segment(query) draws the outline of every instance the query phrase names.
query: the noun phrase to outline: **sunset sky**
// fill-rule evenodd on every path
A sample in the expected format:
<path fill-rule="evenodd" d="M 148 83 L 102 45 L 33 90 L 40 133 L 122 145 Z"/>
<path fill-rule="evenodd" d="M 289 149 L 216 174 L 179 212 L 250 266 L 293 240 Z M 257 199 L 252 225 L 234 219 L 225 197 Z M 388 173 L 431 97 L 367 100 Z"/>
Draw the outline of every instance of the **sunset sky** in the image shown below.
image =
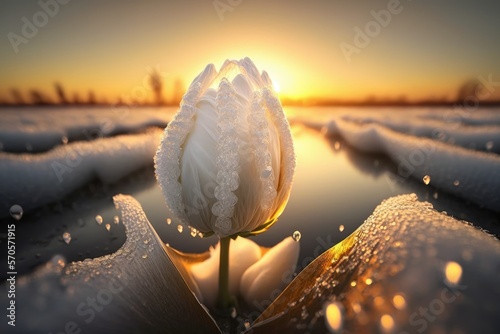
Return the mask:
<path fill-rule="evenodd" d="M 340 99 L 393 98 L 404 96 L 411 100 L 426 98 L 455 97 L 458 86 L 468 79 L 491 76 L 495 82 L 500 82 L 500 2 L 496 0 L 465 1 L 403 0 L 395 7 L 394 1 L 361 1 L 329 0 L 299 1 L 230 0 L 214 1 L 129 1 L 65 0 L 53 16 L 38 13 L 43 9 L 36 1 L 0 1 L 1 63 L 0 98 L 7 99 L 14 86 L 24 92 L 35 87 L 54 97 L 53 82 L 61 82 L 67 91 L 84 94 L 92 89 L 99 98 L 111 100 L 119 96 L 134 94 L 143 84 L 151 68 L 156 68 L 164 77 L 167 92 L 177 77 L 187 86 L 208 62 L 220 66 L 226 58 L 250 57 L 260 70 L 265 69 L 280 88 L 282 95 L 294 98 L 315 97 Z M 37 32 L 16 46 L 12 41 L 15 35 L 23 38 L 23 17 L 40 25 Z M 368 27 L 372 36 L 364 44 L 356 43 L 356 26 L 363 31 Z M 389 8 L 395 12 L 383 22 L 385 27 L 376 22 L 370 11 L 390 13 Z M 346 57 L 345 45 L 357 47 L 357 51 Z M 500 83 L 491 96 L 500 98 Z M 40 0 L 50 4 L 56 0 Z"/>

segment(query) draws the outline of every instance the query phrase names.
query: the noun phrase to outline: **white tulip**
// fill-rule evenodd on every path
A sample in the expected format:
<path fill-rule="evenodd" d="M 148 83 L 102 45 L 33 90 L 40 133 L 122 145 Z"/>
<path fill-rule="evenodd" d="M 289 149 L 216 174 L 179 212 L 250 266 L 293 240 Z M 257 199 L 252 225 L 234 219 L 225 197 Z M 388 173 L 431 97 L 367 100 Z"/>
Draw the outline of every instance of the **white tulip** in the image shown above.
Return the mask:
<path fill-rule="evenodd" d="M 226 61 L 218 73 L 212 64 L 207 66 L 203 72 L 194 79 L 183 99 L 178 112 L 165 130 L 164 137 L 155 156 L 156 175 L 169 208 L 180 222 L 193 228 L 206 235 L 214 233 L 221 237 L 256 234 L 266 230 L 281 214 L 289 198 L 295 165 L 295 158 L 291 134 L 279 100 L 273 90 L 271 81 L 266 72 L 260 73 L 250 59 L 246 58 L 238 61 Z"/>

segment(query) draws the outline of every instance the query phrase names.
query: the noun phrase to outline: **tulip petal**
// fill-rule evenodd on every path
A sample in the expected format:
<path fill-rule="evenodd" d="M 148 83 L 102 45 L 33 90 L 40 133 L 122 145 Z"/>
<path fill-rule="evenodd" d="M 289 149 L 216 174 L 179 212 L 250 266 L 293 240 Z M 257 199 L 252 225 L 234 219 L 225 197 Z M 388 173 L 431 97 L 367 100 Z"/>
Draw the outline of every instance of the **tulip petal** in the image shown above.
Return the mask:
<path fill-rule="evenodd" d="M 183 153 L 181 159 L 181 178 L 182 200 L 185 206 L 189 225 L 194 226 L 200 231 L 204 233 L 212 231 L 215 220 L 212 214 L 211 209 L 216 200 L 214 196 L 214 190 L 216 186 L 216 172 L 215 158 L 217 155 L 217 141 L 219 136 L 219 132 L 217 128 L 217 114 L 215 108 L 215 101 L 208 97 L 206 97 L 197 104 L 196 117 L 196 121 L 183 146 Z"/>
<path fill-rule="evenodd" d="M 279 135 L 280 141 L 281 162 L 280 179 L 278 190 L 277 202 L 279 206 L 276 211 L 272 216 L 270 220 L 278 217 L 282 212 L 289 197 L 296 163 L 292 136 L 289 125 L 284 113 L 280 102 L 276 95 L 270 89 L 266 88 L 263 91 L 263 98 L 271 119 L 275 126 Z"/>
<path fill-rule="evenodd" d="M 288 237 L 265 253 L 261 259 L 246 270 L 241 279 L 240 290 L 241 295 L 248 305 L 261 305 L 265 301 L 271 302 L 292 279 L 297 263 L 300 248 L 300 244 L 291 237 Z"/>
<path fill-rule="evenodd" d="M 496 333 L 500 306 L 498 302 L 498 269 L 500 265 L 500 242 L 487 233 L 435 210 L 430 203 L 417 201 L 417 196 L 413 194 L 399 196 L 385 200 L 355 232 L 338 244 L 326 251 L 299 273 L 295 279 L 255 322 L 248 332 L 256 334 L 263 333 L 303 333 L 305 327 L 310 333 L 326 333 L 331 328 L 334 332 L 367 333 L 379 332 L 390 333 L 414 332 L 425 327 L 426 332 L 453 332 L 456 328 L 465 333 Z M 332 312 L 324 311 L 331 305 Z"/>
<path fill-rule="evenodd" d="M 148 221 L 139 203 L 130 196 L 118 195 L 113 198 L 122 211 L 122 221 L 126 228 L 127 238 L 123 246 L 115 253 L 94 259 L 88 259 L 82 262 L 74 262 L 67 265 L 61 257 L 56 258 L 30 276 L 18 277 L 16 293 L 17 317 L 15 331 L 21 333 L 77 332 L 102 333 L 221 333 L 214 321 L 195 297 L 170 259 L 162 242 Z"/>
<path fill-rule="evenodd" d="M 232 238 L 230 242 L 229 263 L 229 289 L 231 294 L 236 296 L 240 289 L 240 283 L 242 275 L 249 267 L 260 259 L 261 255 L 261 249 L 256 243 L 246 238 L 238 238 L 234 240 Z M 218 290 L 219 270 L 220 243 L 210 250 L 210 257 L 203 262 L 191 265 L 191 273 L 203 298 L 203 303 L 207 306 L 215 306 Z"/>

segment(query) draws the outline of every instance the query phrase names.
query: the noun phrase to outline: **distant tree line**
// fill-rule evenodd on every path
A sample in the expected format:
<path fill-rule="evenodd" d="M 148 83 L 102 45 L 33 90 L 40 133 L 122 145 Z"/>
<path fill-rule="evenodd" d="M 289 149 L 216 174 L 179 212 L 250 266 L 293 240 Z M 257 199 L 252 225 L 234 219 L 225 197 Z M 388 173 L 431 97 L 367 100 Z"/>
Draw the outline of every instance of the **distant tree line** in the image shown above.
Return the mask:
<path fill-rule="evenodd" d="M 153 94 L 152 100 L 132 98 L 126 101 L 123 97 L 118 97 L 116 101 L 112 103 L 103 98 L 97 98 L 93 90 L 89 90 L 86 94 L 81 95 L 75 91 L 72 95 L 67 93 L 67 91 L 60 82 L 56 82 L 52 85 L 55 92 L 55 99 L 45 92 L 39 89 L 31 89 L 25 92 L 21 92 L 18 88 L 10 88 L 10 99 L 6 100 L 0 100 L 0 105 L 35 105 L 39 106 L 54 105 L 108 105 L 112 104 L 117 105 L 124 104 L 150 106 L 179 105 L 185 90 L 183 82 L 178 78 L 174 81 L 171 98 L 165 98 L 163 92 L 164 84 L 163 79 L 157 71 L 150 72 L 148 80 L 149 88 Z"/>

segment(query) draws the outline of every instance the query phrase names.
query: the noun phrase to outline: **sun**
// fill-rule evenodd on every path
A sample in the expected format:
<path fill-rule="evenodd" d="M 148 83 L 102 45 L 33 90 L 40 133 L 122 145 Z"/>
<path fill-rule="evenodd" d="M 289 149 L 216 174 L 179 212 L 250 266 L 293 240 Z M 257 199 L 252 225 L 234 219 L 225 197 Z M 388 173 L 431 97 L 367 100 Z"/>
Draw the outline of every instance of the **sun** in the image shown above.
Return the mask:
<path fill-rule="evenodd" d="M 274 90 L 278 93 L 280 92 L 280 88 L 279 84 L 275 81 L 273 81 L 273 86 Z"/>

